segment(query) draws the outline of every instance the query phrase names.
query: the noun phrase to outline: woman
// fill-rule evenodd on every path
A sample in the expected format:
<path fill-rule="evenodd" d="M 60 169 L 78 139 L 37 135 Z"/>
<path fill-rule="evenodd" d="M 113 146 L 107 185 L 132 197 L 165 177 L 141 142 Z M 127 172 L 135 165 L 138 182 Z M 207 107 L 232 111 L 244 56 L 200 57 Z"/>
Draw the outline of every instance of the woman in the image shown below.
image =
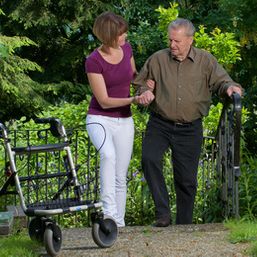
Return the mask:
<path fill-rule="evenodd" d="M 102 44 L 90 54 L 86 60 L 85 67 L 89 83 L 93 93 L 86 120 L 88 134 L 95 147 L 100 150 L 100 178 L 101 198 L 104 214 L 112 217 L 116 222 L 118 227 L 125 227 L 125 220 L 126 194 L 127 188 L 126 184 L 127 172 L 132 152 L 134 136 L 134 124 L 130 108 L 131 103 L 136 102 L 138 97 L 130 97 L 130 84 L 136 73 L 136 69 L 131 46 L 126 40 L 128 28 L 128 24 L 122 17 L 111 12 L 105 12 L 96 18 L 93 28 L 93 32 Z"/>

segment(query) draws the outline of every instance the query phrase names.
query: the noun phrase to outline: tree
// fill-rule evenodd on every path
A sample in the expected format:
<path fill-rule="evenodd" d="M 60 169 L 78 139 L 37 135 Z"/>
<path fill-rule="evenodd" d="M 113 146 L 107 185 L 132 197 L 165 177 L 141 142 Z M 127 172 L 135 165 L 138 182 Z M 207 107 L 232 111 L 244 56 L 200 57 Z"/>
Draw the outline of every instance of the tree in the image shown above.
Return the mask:
<path fill-rule="evenodd" d="M 38 49 L 34 51 L 24 51 L 23 54 L 35 61 L 44 68 L 44 73 L 38 74 L 34 74 L 33 77 L 40 82 L 47 83 L 63 81 L 68 81 L 76 83 L 85 83 L 84 79 L 83 62 L 88 53 L 96 46 L 96 42 L 92 34 L 91 28 L 95 17 L 104 10 L 111 9 L 111 5 L 101 1 L 91 0 L 87 1 L 81 0 L 76 0 L 72 1 L 66 0 L 50 1 L 42 0 L 34 1 L 30 0 L 12 1 L 4 0 L 2 6 L 3 10 L 8 14 L 8 20 L 5 20 L 5 26 L 2 31 L 7 35 L 21 35 L 26 36 L 38 44 Z"/>
<path fill-rule="evenodd" d="M 0 106 L 2 107 L 0 110 L 0 120 L 3 121 L 10 117 L 19 117 L 24 112 L 32 116 L 36 112 L 42 109 L 41 108 L 47 104 L 38 92 L 39 88 L 39 84 L 33 80 L 27 75 L 28 71 L 42 71 L 41 67 L 34 62 L 20 57 L 16 53 L 26 46 L 36 46 L 36 43 L 26 37 L 17 37 L 19 36 L 10 37 L 4 36 L 0 34 Z M 3 16 L 4 14 L 0 8 L 0 12 Z"/>
<path fill-rule="evenodd" d="M 231 0 L 220 0 L 221 15 L 223 14 L 227 18 L 229 25 L 230 23 L 229 29 L 235 33 L 241 42 L 242 48 L 241 53 L 242 57 L 242 61 L 235 66 L 234 72 L 245 89 L 245 92 L 243 102 L 249 111 L 250 113 L 249 118 L 244 125 L 247 144 L 247 148 L 253 153 L 256 153 L 257 149 L 256 141 L 257 143 L 257 108 L 256 104 L 257 100 L 257 32 L 257 21 L 256 17 L 257 7 L 257 0 L 239 0 L 235 1 Z"/>

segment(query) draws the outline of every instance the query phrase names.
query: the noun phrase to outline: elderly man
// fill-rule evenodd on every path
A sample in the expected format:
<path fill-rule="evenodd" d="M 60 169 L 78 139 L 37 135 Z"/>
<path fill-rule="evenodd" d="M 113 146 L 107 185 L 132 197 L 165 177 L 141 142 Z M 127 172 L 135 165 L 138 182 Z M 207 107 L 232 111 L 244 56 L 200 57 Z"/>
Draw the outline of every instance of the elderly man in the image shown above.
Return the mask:
<path fill-rule="evenodd" d="M 172 161 L 174 176 L 174 181 L 176 196 L 176 224 L 188 224 L 192 223 L 194 203 L 197 187 L 197 172 L 203 136 L 202 125 L 202 117 L 207 115 L 210 107 L 212 93 L 216 92 L 221 96 L 226 94 L 230 97 L 233 91 L 241 95 L 241 86 L 233 81 L 228 74 L 211 54 L 205 51 L 192 46 L 195 29 L 190 20 L 178 18 L 168 26 L 169 48 L 161 50 L 150 56 L 134 82 L 138 89 L 139 98 L 136 100 L 143 105 L 150 105 L 151 112 L 142 146 L 142 168 L 156 207 L 156 222 L 154 225 L 160 227 L 167 227 L 171 222 L 170 213 L 169 198 L 163 174 L 163 165 L 162 161 L 165 152 L 170 148 L 172 155 Z"/>

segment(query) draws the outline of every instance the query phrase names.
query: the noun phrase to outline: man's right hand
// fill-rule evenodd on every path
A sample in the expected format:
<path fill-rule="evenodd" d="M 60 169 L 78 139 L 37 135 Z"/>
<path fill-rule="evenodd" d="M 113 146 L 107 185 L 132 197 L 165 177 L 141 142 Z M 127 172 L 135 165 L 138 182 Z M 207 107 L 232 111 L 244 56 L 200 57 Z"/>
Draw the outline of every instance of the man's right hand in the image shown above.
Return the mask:
<path fill-rule="evenodd" d="M 137 103 L 138 103 L 144 106 L 148 106 L 154 99 L 155 97 L 153 93 L 151 92 L 153 91 L 148 90 L 144 92 L 141 95 L 136 97 L 136 99 Z"/>

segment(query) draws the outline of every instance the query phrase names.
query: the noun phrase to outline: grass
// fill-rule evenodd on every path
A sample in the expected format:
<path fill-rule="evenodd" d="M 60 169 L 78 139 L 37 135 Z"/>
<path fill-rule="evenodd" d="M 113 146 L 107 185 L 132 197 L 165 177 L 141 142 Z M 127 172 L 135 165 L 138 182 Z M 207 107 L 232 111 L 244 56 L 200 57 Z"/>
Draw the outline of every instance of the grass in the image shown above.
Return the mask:
<path fill-rule="evenodd" d="M 3 257 L 38 257 L 39 255 L 39 250 L 41 246 L 40 244 L 36 242 L 31 240 L 27 233 L 26 229 L 19 231 L 8 236 L 0 236 L 0 256 Z"/>
<path fill-rule="evenodd" d="M 230 230 L 229 239 L 230 242 L 235 243 L 250 243 L 250 247 L 248 251 L 248 254 L 252 257 L 257 257 L 257 221 L 248 221 L 242 220 L 238 221 L 234 220 L 228 220 L 230 221 L 226 221 L 224 225 Z"/>

